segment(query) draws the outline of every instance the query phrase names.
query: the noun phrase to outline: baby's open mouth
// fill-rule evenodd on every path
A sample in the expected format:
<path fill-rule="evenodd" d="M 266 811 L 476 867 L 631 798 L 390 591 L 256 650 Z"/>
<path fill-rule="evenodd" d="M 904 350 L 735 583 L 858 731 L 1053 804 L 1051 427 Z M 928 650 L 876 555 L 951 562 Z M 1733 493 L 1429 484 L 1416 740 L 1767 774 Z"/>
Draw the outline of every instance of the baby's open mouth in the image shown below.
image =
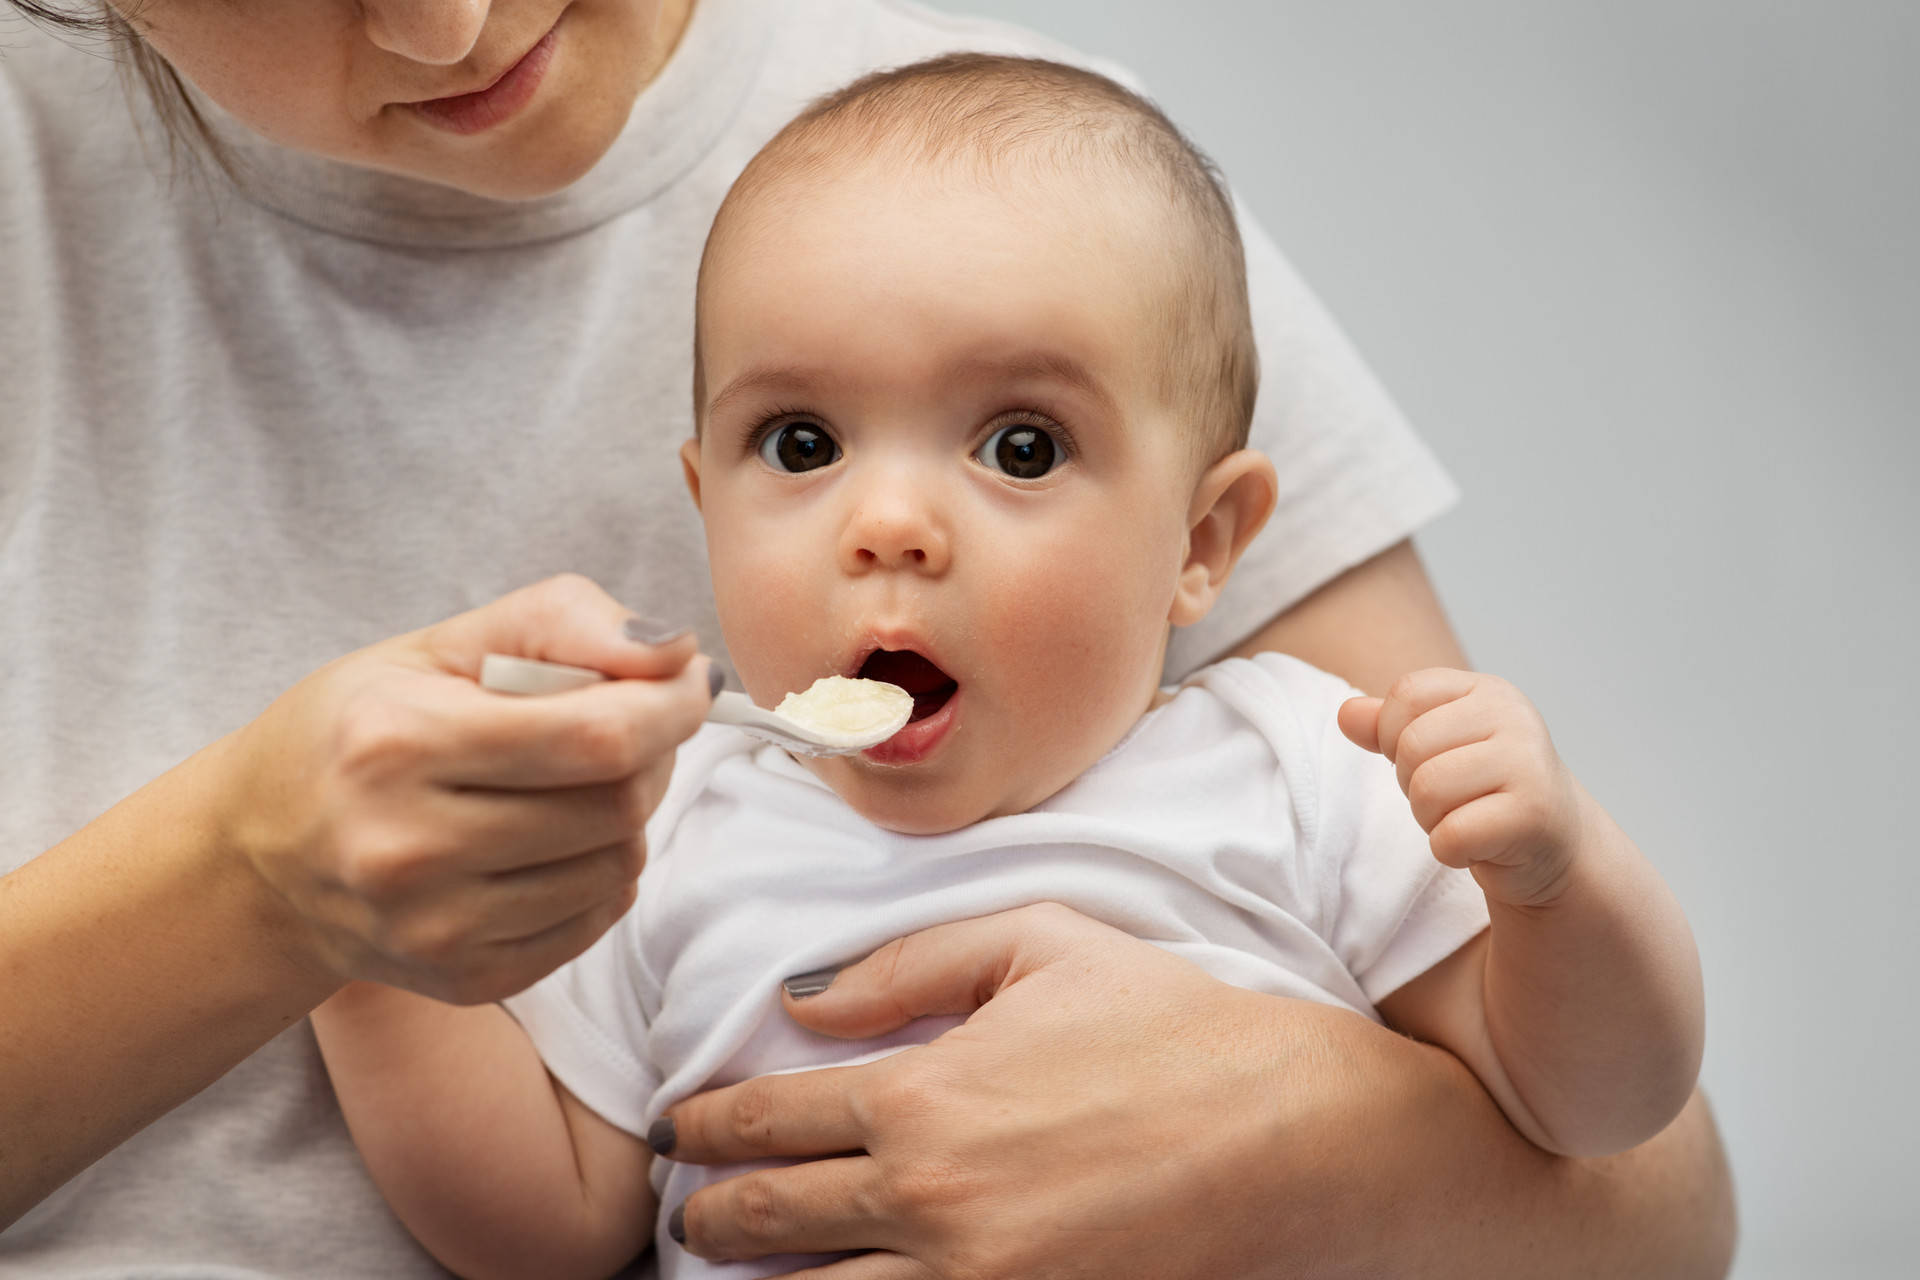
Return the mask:
<path fill-rule="evenodd" d="M 895 685 L 911 694 L 915 703 L 908 723 L 923 719 L 938 712 L 958 689 L 957 682 L 936 665 L 916 652 L 881 649 L 871 654 L 857 671 L 858 676 Z"/>

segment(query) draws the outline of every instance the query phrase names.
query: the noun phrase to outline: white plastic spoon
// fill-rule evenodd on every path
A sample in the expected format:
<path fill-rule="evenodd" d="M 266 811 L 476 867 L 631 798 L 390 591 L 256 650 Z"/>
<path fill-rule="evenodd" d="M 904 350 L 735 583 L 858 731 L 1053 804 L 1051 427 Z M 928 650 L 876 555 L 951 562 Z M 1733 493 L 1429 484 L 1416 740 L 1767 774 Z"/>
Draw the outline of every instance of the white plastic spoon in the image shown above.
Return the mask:
<path fill-rule="evenodd" d="M 720 691 L 705 718 L 711 722 L 735 725 L 755 736 L 787 749 L 815 756 L 850 755 L 889 739 L 908 721 L 913 707 L 912 697 L 899 687 L 876 681 L 826 677 L 804 693 L 789 695 L 778 712 L 759 707 L 741 692 Z M 604 674 L 581 667 L 489 653 L 483 657 L 480 685 L 496 692 L 532 695 L 557 693 L 604 681 Z"/>

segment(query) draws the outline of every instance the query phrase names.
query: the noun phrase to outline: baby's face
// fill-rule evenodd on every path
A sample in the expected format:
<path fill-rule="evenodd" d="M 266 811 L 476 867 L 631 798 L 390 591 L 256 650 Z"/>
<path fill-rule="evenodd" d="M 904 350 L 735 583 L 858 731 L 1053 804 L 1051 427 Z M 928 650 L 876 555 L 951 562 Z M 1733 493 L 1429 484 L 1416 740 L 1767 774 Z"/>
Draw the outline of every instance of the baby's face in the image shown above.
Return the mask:
<path fill-rule="evenodd" d="M 859 756 L 806 763 L 867 818 L 898 831 L 929 833 L 1032 807 L 1098 761 L 1154 699 L 1195 486 L 1186 428 L 1156 390 L 1156 220 L 1141 200 L 1058 178 L 985 186 L 962 174 L 899 175 L 867 166 L 826 181 L 765 194 L 710 261 L 702 299 L 703 432 L 684 452 L 706 525 L 714 589 L 730 654 L 749 695 L 766 706 L 824 675 L 866 675 L 900 684 L 916 695 L 915 719 L 892 740 Z"/>

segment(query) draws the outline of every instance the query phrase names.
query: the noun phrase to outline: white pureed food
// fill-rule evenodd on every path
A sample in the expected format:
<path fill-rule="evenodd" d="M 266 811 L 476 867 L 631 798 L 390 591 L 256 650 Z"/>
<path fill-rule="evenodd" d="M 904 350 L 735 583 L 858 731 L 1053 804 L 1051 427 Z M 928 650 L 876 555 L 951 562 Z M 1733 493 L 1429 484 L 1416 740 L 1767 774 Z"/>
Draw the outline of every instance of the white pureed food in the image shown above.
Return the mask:
<path fill-rule="evenodd" d="M 875 680 L 832 676 L 817 679 L 806 691 L 788 694 L 774 710 L 820 739 L 876 743 L 890 736 L 906 723 L 913 709 L 913 697 L 900 687 Z"/>

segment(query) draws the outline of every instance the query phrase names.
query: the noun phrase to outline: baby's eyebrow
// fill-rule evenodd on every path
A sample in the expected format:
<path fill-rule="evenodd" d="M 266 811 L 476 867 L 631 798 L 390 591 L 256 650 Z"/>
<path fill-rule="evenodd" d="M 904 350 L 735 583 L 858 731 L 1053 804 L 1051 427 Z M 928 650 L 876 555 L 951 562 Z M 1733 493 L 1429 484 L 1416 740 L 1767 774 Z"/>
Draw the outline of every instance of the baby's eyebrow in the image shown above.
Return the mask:
<path fill-rule="evenodd" d="M 780 395 L 801 395 L 811 391 L 823 378 L 814 371 L 800 366 L 778 366 L 749 370 L 734 378 L 712 397 L 707 406 L 708 415 L 718 414 L 733 400 L 749 396 Z"/>
<path fill-rule="evenodd" d="M 992 381 L 997 382 L 1048 381 L 1065 385 L 1095 401 L 1105 412 L 1113 412 L 1118 402 L 1083 362 L 1068 354 L 1051 351 L 1022 350 L 1008 354 L 978 355 L 958 359 L 947 366 L 946 377 L 952 382 Z M 749 369 L 731 380 L 709 400 L 706 411 L 709 416 L 718 415 L 734 400 L 752 397 L 777 396 L 805 397 L 832 379 L 828 372 L 800 365 L 783 365 Z"/>
<path fill-rule="evenodd" d="M 972 357 L 955 363 L 951 370 L 956 379 L 977 379 L 1007 381 L 1050 381 L 1066 385 L 1094 400 L 1106 411 L 1111 412 L 1117 407 L 1113 396 L 1087 366 L 1072 356 L 1061 352 L 1024 350 L 1012 354 Z"/>

